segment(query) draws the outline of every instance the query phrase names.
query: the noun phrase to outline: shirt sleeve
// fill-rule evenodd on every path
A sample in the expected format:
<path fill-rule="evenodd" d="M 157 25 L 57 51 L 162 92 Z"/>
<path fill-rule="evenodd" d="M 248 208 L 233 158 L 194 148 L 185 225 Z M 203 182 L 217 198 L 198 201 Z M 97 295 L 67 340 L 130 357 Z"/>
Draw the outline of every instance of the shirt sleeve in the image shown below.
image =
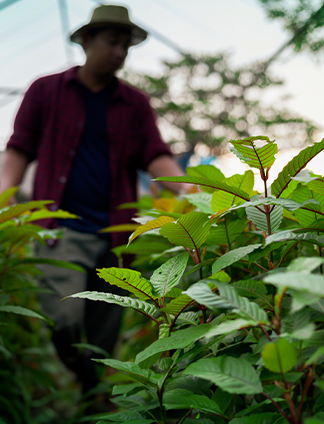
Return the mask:
<path fill-rule="evenodd" d="M 142 128 L 143 132 L 145 145 L 142 154 L 142 164 L 141 168 L 145 171 L 150 163 L 159 156 L 166 155 L 172 156 L 170 148 L 162 139 L 158 128 L 156 124 L 156 119 L 155 114 L 152 108 L 149 103 L 149 101 L 144 95 L 143 97 L 141 107 L 140 106 L 141 114 Z"/>
<path fill-rule="evenodd" d="M 13 132 L 7 144 L 7 148 L 14 148 L 26 153 L 30 161 L 34 160 L 36 158 L 37 150 L 41 134 L 41 93 L 40 80 L 36 80 L 28 89 L 25 94 L 14 121 L 14 125 Z"/>

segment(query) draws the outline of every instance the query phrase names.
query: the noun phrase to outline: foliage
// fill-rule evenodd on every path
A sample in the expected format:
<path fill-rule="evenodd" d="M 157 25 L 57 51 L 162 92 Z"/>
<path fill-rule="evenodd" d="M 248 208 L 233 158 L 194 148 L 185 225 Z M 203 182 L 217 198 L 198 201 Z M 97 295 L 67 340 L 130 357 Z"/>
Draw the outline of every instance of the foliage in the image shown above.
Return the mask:
<path fill-rule="evenodd" d="M 60 261 L 51 261 L 45 258 L 35 259 L 32 255 L 32 242 L 37 241 L 42 243 L 61 237 L 61 231 L 55 230 L 46 230 L 35 223 L 36 220 L 51 216 L 58 217 L 75 217 L 63 211 L 51 212 L 44 207 L 52 201 L 33 201 L 16 205 L 5 206 L 17 189 L 13 188 L 3 193 L 0 197 L 0 308 L 0 419 L 1 423 L 9 424 L 25 424 L 48 423 L 60 418 L 55 414 L 64 404 L 64 399 L 67 395 L 67 390 L 63 387 L 61 392 L 56 391 L 60 385 L 53 375 L 53 370 L 59 370 L 50 345 L 48 332 L 41 322 L 46 322 L 51 326 L 51 321 L 39 311 L 39 306 L 36 295 L 39 289 L 35 279 L 40 272 L 36 267 L 37 263 L 44 263 L 76 269 L 80 267 Z M 67 384 L 68 378 L 64 377 L 63 383 Z M 58 410 L 54 412 L 53 405 L 57 406 Z M 73 395 L 71 391 L 71 400 Z"/>
<path fill-rule="evenodd" d="M 196 145 L 203 145 L 208 147 L 211 154 L 218 154 L 220 144 L 230 139 L 244 138 L 249 137 L 253 134 L 266 133 L 273 138 L 280 139 L 287 143 L 300 145 L 305 142 L 312 142 L 317 129 L 311 121 L 305 120 L 286 109 L 267 105 L 262 102 L 263 95 L 267 90 L 283 84 L 282 80 L 272 76 L 269 70 L 261 63 L 255 63 L 234 68 L 227 53 L 219 53 L 212 56 L 187 54 L 179 60 L 174 62 L 164 62 L 164 70 L 162 75 L 156 76 L 134 73 L 130 71 L 123 74 L 124 78 L 150 95 L 152 103 L 159 118 L 159 123 L 164 139 L 172 144 L 175 153 L 192 152 Z"/>
<path fill-rule="evenodd" d="M 78 293 L 70 296 L 117 303 L 138 312 L 150 319 L 157 339 L 127 361 L 109 359 L 97 360 L 116 369 L 113 401 L 118 409 L 116 413 L 92 416 L 100 422 L 173 423 L 231 423 L 235 424 L 324 422 L 324 286 L 322 250 L 324 246 L 324 199 L 321 195 L 323 178 L 302 170 L 312 157 L 324 150 L 323 141 L 305 149 L 284 168 L 273 184 L 272 195 L 267 184 L 269 169 L 275 160 L 276 144 L 265 136 L 230 141 L 234 153 L 258 172 L 264 184 L 264 194 L 253 191 L 254 178 L 235 175 L 232 181 L 244 182 L 244 190 L 230 185 L 221 173 L 211 166 L 191 168 L 185 177 L 159 178 L 158 180 L 193 182 L 210 191 L 191 193 L 181 200 L 174 198 L 168 209 L 155 207 L 141 210 L 136 221 L 141 224 L 130 238 L 129 245 L 117 249 L 119 255 L 130 250 L 139 254 L 134 262 L 144 269 L 145 276 L 135 270 L 110 268 L 97 271 L 98 275 L 110 284 L 125 288 L 131 293 L 130 297 L 117 296 L 94 292 Z M 219 207 L 214 198 L 224 193 L 231 197 Z M 307 188 L 308 199 L 298 194 Z M 305 218 L 309 216 L 313 220 L 305 226 Z M 148 275 L 148 269 L 155 264 L 155 269 Z"/>

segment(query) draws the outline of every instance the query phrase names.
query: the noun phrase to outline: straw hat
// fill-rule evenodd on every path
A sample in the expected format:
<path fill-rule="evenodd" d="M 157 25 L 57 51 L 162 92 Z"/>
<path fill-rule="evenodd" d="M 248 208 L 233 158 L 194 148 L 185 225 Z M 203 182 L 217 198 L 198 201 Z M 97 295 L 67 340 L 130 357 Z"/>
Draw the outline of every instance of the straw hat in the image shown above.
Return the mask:
<path fill-rule="evenodd" d="M 87 30 L 97 28 L 103 28 L 113 26 L 117 26 L 126 28 L 130 29 L 132 37 L 130 45 L 136 45 L 144 41 L 147 37 L 148 33 L 143 29 L 136 25 L 130 21 L 127 8 L 122 6 L 110 5 L 101 5 L 94 9 L 92 16 L 89 22 L 78 29 L 70 35 L 70 40 L 75 43 L 82 44 L 83 35 Z"/>

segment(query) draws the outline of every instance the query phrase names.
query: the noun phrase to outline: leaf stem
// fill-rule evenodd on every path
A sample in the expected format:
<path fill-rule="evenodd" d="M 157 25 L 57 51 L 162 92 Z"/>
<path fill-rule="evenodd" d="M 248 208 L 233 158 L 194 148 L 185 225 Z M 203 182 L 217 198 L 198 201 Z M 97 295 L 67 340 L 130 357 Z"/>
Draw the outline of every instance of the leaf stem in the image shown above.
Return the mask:
<path fill-rule="evenodd" d="M 260 393 L 262 394 L 271 401 L 285 419 L 292 424 L 294 423 L 291 420 L 282 409 L 277 402 L 276 402 L 268 395 L 264 392 Z"/>
<path fill-rule="evenodd" d="M 182 424 L 185 420 L 187 418 L 190 416 L 193 409 L 192 407 L 186 414 L 186 415 L 176 422 L 176 424 Z"/>
<path fill-rule="evenodd" d="M 259 326 L 261 327 L 269 341 L 271 342 L 272 341 L 267 331 L 263 325 Z"/>
<path fill-rule="evenodd" d="M 314 378 L 314 372 L 312 368 L 310 368 L 309 371 L 309 373 L 306 380 L 299 405 L 298 410 L 297 422 L 299 422 L 301 418 L 304 401 L 308 391 Z"/>

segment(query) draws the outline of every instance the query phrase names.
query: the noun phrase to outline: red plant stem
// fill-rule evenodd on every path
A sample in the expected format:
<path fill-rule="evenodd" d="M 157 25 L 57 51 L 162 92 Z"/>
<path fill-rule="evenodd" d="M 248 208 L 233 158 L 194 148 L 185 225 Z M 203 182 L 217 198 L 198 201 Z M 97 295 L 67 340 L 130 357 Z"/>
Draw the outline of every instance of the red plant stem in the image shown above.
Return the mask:
<path fill-rule="evenodd" d="M 293 422 L 295 424 L 299 423 L 298 422 L 297 419 L 296 410 L 295 406 L 291 398 L 291 396 L 290 392 L 286 392 L 285 394 L 284 392 L 284 397 L 289 407 L 289 408 L 291 415 L 292 420 L 289 422 Z"/>
<path fill-rule="evenodd" d="M 193 254 L 189 248 L 185 247 L 186 250 L 189 254 L 193 260 L 196 265 L 198 264 L 198 263 L 195 256 Z"/>
<path fill-rule="evenodd" d="M 270 342 L 272 341 L 267 331 L 263 325 L 261 325 L 261 327 L 267 337 Z"/>
<path fill-rule="evenodd" d="M 264 392 L 261 393 L 267 398 L 275 405 L 278 410 L 282 415 L 283 416 L 284 416 L 286 420 L 292 424 L 294 423 L 291 420 L 282 409 L 273 399 Z"/>
<path fill-rule="evenodd" d="M 305 383 L 301 398 L 300 403 L 298 409 L 298 413 L 297 422 L 299 422 L 301 418 L 303 405 L 305 398 L 309 389 L 314 378 L 314 372 L 312 368 L 310 368 L 309 371 L 309 373 Z"/>

